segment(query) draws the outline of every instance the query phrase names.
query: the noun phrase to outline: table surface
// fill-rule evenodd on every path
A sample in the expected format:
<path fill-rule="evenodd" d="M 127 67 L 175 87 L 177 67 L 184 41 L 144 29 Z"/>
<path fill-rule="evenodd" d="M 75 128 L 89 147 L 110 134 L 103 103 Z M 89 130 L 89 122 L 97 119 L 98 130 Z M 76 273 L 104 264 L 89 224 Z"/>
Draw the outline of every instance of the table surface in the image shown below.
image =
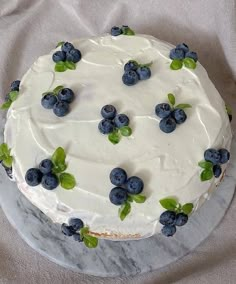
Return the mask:
<path fill-rule="evenodd" d="M 235 54 L 236 46 L 236 17 L 235 0 L 204 0 L 194 1 L 186 0 L 166 1 L 116 0 L 85 1 L 75 0 L 67 1 L 59 0 L 55 1 L 51 0 L 1 0 L 0 7 L 1 60 L 0 71 L 0 93 L 2 98 L 7 92 L 9 83 L 15 79 L 20 78 L 39 55 L 47 53 L 60 40 L 101 34 L 109 30 L 112 25 L 128 24 L 139 33 L 146 33 L 175 44 L 183 41 L 194 47 L 199 54 L 200 60 L 207 70 L 211 79 L 226 101 L 236 111 L 236 58 Z M 235 283 L 236 275 L 235 265 L 236 245 L 235 223 L 236 217 L 236 197 L 233 201 L 222 222 L 204 243 L 199 246 L 194 252 L 173 264 L 161 270 L 135 277 L 119 278 L 97 278 L 72 272 L 60 267 L 44 258 L 27 246 L 8 222 L 2 211 L 0 211 L 0 283 L 94 283 L 99 284 L 104 283 L 146 283 L 208 283 Z M 236 118 L 233 122 L 233 128 L 236 129 L 235 123 Z"/>

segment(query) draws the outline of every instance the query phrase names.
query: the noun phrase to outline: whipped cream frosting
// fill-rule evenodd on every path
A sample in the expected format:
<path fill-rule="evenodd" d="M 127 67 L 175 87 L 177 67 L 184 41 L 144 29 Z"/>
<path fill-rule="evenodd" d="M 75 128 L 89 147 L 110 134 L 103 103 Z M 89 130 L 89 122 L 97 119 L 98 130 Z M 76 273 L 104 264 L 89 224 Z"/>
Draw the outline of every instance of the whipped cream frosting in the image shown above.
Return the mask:
<path fill-rule="evenodd" d="M 76 70 L 68 70 L 62 73 L 53 72 L 55 64 L 52 60 L 53 51 L 47 55 L 39 57 L 22 79 L 19 96 L 8 111 L 5 132 L 5 141 L 10 147 L 14 157 L 13 174 L 20 190 L 29 200 L 55 222 L 62 223 L 73 217 L 79 217 L 89 226 L 91 231 L 109 238 L 141 238 L 148 237 L 161 230 L 158 217 L 164 210 L 159 203 L 160 198 L 175 197 L 182 203 L 193 202 L 196 211 L 215 188 L 220 179 L 213 178 L 209 181 L 201 182 L 199 177 L 201 170 L 198 165 L 206 149 L 212 147 L 229 149 L 232 136 L 224 102 L 199 62 L 195 70 L 184 68 L 175 72 L 169 68 L 170 62 L 169 53 L 172 45 L 147 35 L 121 36 L 114 37 L 107 35 L 100 37 L 86 38 L 73 41 L 74 46 L 82 51 L 82 59 L 77 65 Z M 32 167 L 37 167 L 41 160 L 50 157 L 58 146 L 64 147 L 67 155 L 68 172 L 75 176 L 78 185 L 72 190 L 66 190 L 58 186 L 54 191 L 48 191 L 41 186 L 31 187 L 26 184 L 24 177 L 27 170 Z M 145 186 L 143 194 L 147 196 L 146 202 L 142 204 L 133 203 L 131 212 L 123 222 L 118 218 L 118 207 L 109 202 L 109 192 L 114 186 L 110 183 L 109 176 L 112 169 L 118 166 L 124 168 L 129 176 L 136 175 L 142 178 Z M 124 138 L 116 145 L 111 144 L 106 137 L 98 131 L 98 124 L 101 119 L 100 110 L 105 104 L 113 104 L 119 112 L 128 114 L 133 132 L 132 137 Z M 159 130 L 159 119 L 155 114 L 155 106 L 159 103 L 167 102 L 167 93 L 174 93 L 177 103 L 187 103 L 192 105 L 191 109 L 186 109 L 187 119 L 185 123 L 179 126 L 170 135 Z M 41 105 L 42 93 L 53 89 L 59 85 L 71 88 L 76 94 L 69 114 L 61 118 L 55 116 L 51 110 L 44 109 Z M 122 83 L 123 67 L 130 58 L 142 63 L 153 62 L 151 69 L 152 75 L 150 79 L 129 87 Z"/>

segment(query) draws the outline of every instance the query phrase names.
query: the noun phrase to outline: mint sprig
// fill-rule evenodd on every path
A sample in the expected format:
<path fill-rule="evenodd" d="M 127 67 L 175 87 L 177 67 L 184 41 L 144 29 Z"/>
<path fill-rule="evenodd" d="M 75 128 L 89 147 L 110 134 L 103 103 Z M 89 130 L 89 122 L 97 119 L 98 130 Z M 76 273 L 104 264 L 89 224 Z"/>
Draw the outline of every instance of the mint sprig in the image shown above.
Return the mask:
<path fill-rule="evenodd" d="M 96 248 L 98 244 L 98 239 L 96 237 L 89 235 L 89 228 L 87 227 L 82 227 L 84 228 L 80 229 L 80 234 L 81 238 L 83 241 L 86 247 L 87 246 L 89 248 Z"/>
<path fill-rule="evenodd" d="M 191 108 L 192 106 L 189 104 L 182 103 L 177 105 L 175 105 L 176 101 L 175 96 L 171 93 L 170 93 L 166 96 L 168 96 L 168 100 L 173 110 L 178 108 L 181 109 Z"/>
<path fill-rule="evenodd" d="M 70 70 L 75 70 L 76 68 L 76 64 L 74 62 L 70 61 L 60 61 L 56 63 L 54 68 L 55 72 L 64 72 L 69 69 Z"/>
<path fill-rule="evenodd" d="M 159 202 L 163 208 L 164 208 L 171 211 L 178 213 L 183 213 L 187 215 L 188 215 L 192 212 L 193 208 L 193 204 L 191 203 L 187 203 L 183 205 L 177 202 L 177 200 L 173 198 L 167 198 L 159 200 Z"/>
<path fill-rule="evenodd" d="M 8 93 L 7 100 L 2 104 L 0 108 L 3 109 L 9 109 L 10 105 L 11 107 L 12 102 L 14 102 L 17 98 L 19 94 L 19 91 L 10 91 L 12 92 Z"/>
<path fill-rule="evenodd" d="M 60 85 L 58 86 L 53 89 L 53 93 L 56 95 L 58 95 L 59 91 L 60 91 L 65 87 L 62 85 Z"/>
<path fill-rule="evenodd" d="M 122 34 L 125 35 L 132 36 L 130 35 L 135 35 L 135 33 L 132 29 L 127 26 L 122 26 L 121 30 L 122 28 Z"/>
<path fill-rule="evenodd" d="M 189 57 L 184 58 L 183 60 L 179 59 L 174 59 L 172 60 L 170 65 L 170 69 L 174 70 L 178 70 L 182 68 L 184 66 L 189 69 L 195 69 L 197 65 L 195 61 L 193 61 L 195 60 Z"/>
<path fill-rule="evenodd" d="M 56 48 L 60 47 L 61 46 L 66 42 L 63 41 L 61 41 L 57 43 Z"/>
<path fill-rule="evenodd" d="M 214 175 L 213 170 L 213 163 L 208 161 L 203 160 L 198 163 L 199 167 L 203 168 L 203 170 L 200 175 L 200 177 L 201 181 L 205 181 L 210 180 L 213 176 Z"/>
<path fill-rule="evenodd" d="M 12 166 L 13 158 L 10 154 L 11 150 L 6 143 L 2 143 L 0 146 L 0 159 L 5 167 L 10 168 Z"/>
<path fill-rule="evenodd" d="M 124 204 L 123 203 L 119 209 L 118 213 L 119 217 L 121 220 L 122 221 L 126 218 L 131 211 L 131 204 L 133 201 L 137 203 L 144 203 L 146 200 L 146 196 L 139 194 L 128 194 L 127 200 Z"/>
<path fill-rule="evenodd" d="M 115 130 L 111 133 L 108 135 L 108 139 L 113 145 L 114 143 L 114 145 L 119 143 L 121 139 L 122 136 L 126 137 L 131 136 L 132 132 L 132 130 L 129 126 L 125 126 L 120 128 L 115 128 Z"/>
<path fill-rule="evenodd" d="M 66 157 L 66 155 L 64 150 L 62 147 L 58 147 L 53 154 L 51 158 L 53 165 L 52 173 L 57 174 L 60 182 L 61 187 L 67 190 L 73 189 L 75 187 L 76 183 L 75 177 L 72 174 L 64 172 L 66 170 L 67 166 L 66 161 L 65 163 Z"/>

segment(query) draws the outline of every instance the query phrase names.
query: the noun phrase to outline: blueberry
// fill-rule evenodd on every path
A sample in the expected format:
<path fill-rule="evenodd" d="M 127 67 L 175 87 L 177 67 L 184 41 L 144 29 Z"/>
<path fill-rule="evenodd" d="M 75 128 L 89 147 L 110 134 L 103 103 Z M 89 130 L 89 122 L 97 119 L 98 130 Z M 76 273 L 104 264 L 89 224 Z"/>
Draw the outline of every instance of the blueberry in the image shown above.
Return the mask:
<path fill-rule="evenodd" d="M 68 224 L 63 223 L 61 226 L 61 231 L 64 235 L 69 236 L 71 236 L 75 233 L 72 227 L 67 225 Z"/>
<path fill-rule="evenodd" d="M 132 60 L 129 60 L 124 66 L 124 70 L 125 72 L 128 71 L 132 70 L 135 71 L 138 69 L 139 65 L 136 61 Z"/>
<path fill-rule="evenodd" d="M 101 120 L 98 126 L 99 131 L 103 134 L 108 134 L 114 131 L 115 127 L 113 122 L 111 120 L 107 119 L 102 119 L 104 120 Z"/>
<path fill-rule="evenodd" d="M 69 110 L 69 104 L 66 102 L 60 101 L 56 103 L 53 107 L 53 111 L 56 116 L 61 117 L 66 116 L 64 115 L 68 114 Z"/>
<path fill-rule="evenodd" d="M 128 126 L 129 124 L 129 119 L 127 115 L 123 114 L 119 114 L 115 116 L 114 121 L 116 127 L 120 128 L 124 126 Z"/>
<path fill-rule="evenodd" d="M 176 215 L 175 225 L 177 226 L 181 226 L 185 225 L 188 221 L 188 215 L 187 215 L 183 213 L 180 213 Z"/>
<path fill-rule="evenodd" d="M 114 119 L 114 116 L 115 118 L 117 112 L 115 107 L 112 105 L 106 105 L 102 107 L 101 112 L 102 117 L 106 119 L 112 119 L 110 120 Z"/>
<path fill-rule="evenodd" d="M 47 93 L 47 94 L 43 96 L 41 100 L 41 104 L 44 108 L 48 109 L 52 109 L 57 102 L 57 96 L 54 95 L 54 93 Z"/>
<path fill-rule="evenodd" d="M 113 36 L 117 36 L 123 33 L 122 30 L 123 29 L 118 28 L 120 27 L 114 26 L 111 28 L 111 35 Z"/>
<path fill-rule="evenodd" d="M 72 218 L 69 220 L 69 225 L 74 229 L 72 230 L 77 231 L 84 227 L 84 224 L 82 220 L 78 218 Z"/>
<path fill-rule="evenodd" d="M 219 166 L 221 165 L 214 165 L 213 168 L 213 173 L 216 178 L 217 178 L 221 175 L 222 171 L 221 167 Z"/>
<path fill-rule="evenodd" d="M 79 62 L 80 61 L 82 56 L 80 51 L 77 49 L 74 49 L 70 50 L 70 51 L 66 53 L 66 59 L 67 61 L 71 61 L 75 63 Z"/>
<path fill-rule="evenodd" d="M 74 235 L 73 233 L 73 238 L 74 240 L 79 242 L 83 242 L 83 238 L 82 240 L 80 233 L 75 233 Z"/>
<path fill-rule="evenodd" d="M 176 59 L 180 59 L 180 60 L 184 59 L 185 55 L 184 51 L 182 49 L 178 48 L 175 48 L 171 50 L 170 53 L 170 57 L 172 60 Z"/>
<path fill-rule="evenodd" d="M 175 223 L 176 217 L 176 213 L 172 211 L 166 210 L 168 211 L 164 211 L 160 216 L 159 222 L 163 225 L 173 225 Z"/>
<path fill-rule="evenodd" d="M 228 150 L 223 148 L 219 150 L 220 155 L 221 159 L 220 157 L 220 163 L 223 164 L 227 163 L 228 162 L 230 158 L 230 154 Z"/>
<path fill-rule="evenodd" d="M 133 194 L 139 194 L 143 191 L 144 185 L 143 180 L 136 176 L 134 176 L 130 177 L 127 181 L 126 186 L 128 193 Z"/>
<path fill-rule="evenodd" d="M 20 81 L 21 80 L 16 80 L 12 82 L 10 88 L 11 91 L 19 91 Z"/>
<path fill-rule="evenodd" d="M 31 186 L 36 186 L 40 184 L 42 179 L 42 174 L 40 170 L 36 168 L 31 168 L 26 172 L 25 179 L 26 183 Z"/>
<path fill-rule="evenodd" d="M 176 123 L 174 119 L 170 117 L 165 117 L 167 118 L 163 118 L 160 122 L 159 126 L 162 131 L 166 133 L 170 133 L 174 131 L 176 128 Z"/>
<path fill-rule="evenodd" d="M 126 183 L 127 179 L 127 174 L 124 169 L 120 168 L 115 168 L 111 171 L 110 175 L 110 179 L 111 183 L 117 186 L 120 186 Z"/>
<path fill-rule="evenodd" d="M 214 164 L 219 164 L 220 162 L 221 157 L 220 152 L 214 149 L 210 148 L 211 149 L 207 149 L 204 153 L 204 158 L 205 160 L 213 163 Z"/>
<path fill-rule="evenodd" d="M 109 198 L 111 202 L 112 203 L 116 205 L 121 205 L 126 202 L 128 196 L 127 192 L 128 191 L 123 188 L 119 187 L 116 187 L 112 189 L 109 195 Z"/>
<path fill-rule="evenodd" d="M 45 159 L 41 161 L 39 165 L 39 170 L 44 174 L 50 173 L 53 167 L 53 164 L 51 160 L 49 159 Z"/>
<path fill-rule="evenodd" d="M 51 190 L 55 189 L 58 185 L 59 183 L 58 178 L 55 174 L 49 173 L 44 175 L 43 174 L 42 181 L 42 185 L 45 189 L 50 190 Z"/>
<path fill-rule="evenodd" d="M 165 225 L 164 227 L 163 225 L 162 231 L 161 229 L 162 234 L 168 237 L 173 236 L 176 232 L 176 226 L 172 225 Z"/>
<path fill-rule="evenodd" d="M 69 103 L 71 103 L 74 99 L 74 93 L 71 89 L 67 88 L 64 88 L 60 90 L 58 94 L 58 97 L 59 101 L 63 101 Z"/>
<path fill-rule="evenodd" d="M 150 78 L 151 76 L 151 71 L 149 67 L 145 67 L 145 66 L 143 67 L 139 67 L 136 71 L 138 75 L 140 81 L 141 80 L 145 80 Z"/>
<path fill-rule="evenodd" d="M 189 48 L 187 44 L 184 43 L 176 45 L 176 48 L 179 49 L 183 50 L 184 52 L 185 53 L 189 51 Z"/>
<path fill-rule="evenodd" d="M 66 57 L 66 53 L 63 51 L 57 51 L 53 54 L 52 58 L 55 63 L 59 62 L 60 61 L 65 61 Z"/>
<path fill-rule="evenodd" d="M 186 57 L 192 58 L 196 63 L 198 61 L 198 57 L 197 53 L 193 51 L 190 51 L 186 53 L 185 56 Z"/>
<path fill-rule="evenodd" d="M 73 43 L 72 45 L 70 42 L 66 42 L 62 44 L 64 45 L 61 46 L 61 50 L 66 53 L 72 50 L 73 49 L 74 49 Z"/>
<path fill-rule="evenodd" d="M 158 104 L 155 108 L 155 112 L 158 117 L 163 118 L 168 117 L 171 113 L 171 106 L 169 104 L 165 103 L 160 103 L 162 104 Z"/>
<path fill-rule="evenodd" d="M 174 109 L 171 114 L 171 115 L 174 119 L 177 124 L 181 124 L 184 123 L 187 118 L 187 116 L 183 109 L 177 109 L 179 108 L 175 109 Z"/>
<path fill-rule="evenodd" d="M 123 74 L 122 79 L 123 83 L 128 86 L 130 86 L 134 85 L 138 82 L 139 78 L 137 73 L 135 71 L 131 70 L 129 71 L 127 71 Z"/>

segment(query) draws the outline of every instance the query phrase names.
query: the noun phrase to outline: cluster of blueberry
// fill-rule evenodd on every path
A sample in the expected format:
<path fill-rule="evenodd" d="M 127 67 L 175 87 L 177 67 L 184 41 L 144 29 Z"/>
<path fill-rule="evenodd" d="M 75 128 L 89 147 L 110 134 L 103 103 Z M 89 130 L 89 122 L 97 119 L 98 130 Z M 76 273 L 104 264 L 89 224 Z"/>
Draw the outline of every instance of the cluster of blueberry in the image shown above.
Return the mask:
<path fill-rule="evenodd" d="M 69 220 L 69 225 L 68 225 L 64 223 L 61 226 L 61 230 L 63 234 L 70 237 L 73 236 L 73 239 L 76 241 L 82 242 L 84 240 L 81 237 L 80 233 L 78 231 L 84 227 L 84 224 L 82 220 L 78 218 L 72 218 L 70 219 Z"/>
<path fill-rule="evenodd" d="M 139 64 L 138 62 L 133 60 L 129 60 L 124 66 L 124 73 L 122 77 L 122 80 L 125 85 L 130 86 L 134 85 L 140 80 L 146 80 L 150 78 L 151 76 L 151 71 L 149 67 L 150 67 L 152 63 L 143 64 Z"/>
<path fill-rule="evenodd" d="M 160 129 L 165 133 L 169 133 L 173 132 L 176 128 L 176 124 L 181 124 L 185 122 L 187 118 L 187 116 L 184 110 L 186 108 L 191 108 L 191 105 L 187 104 L 179 104 L 175 107 L 175 98 L 173 94 L 168 94 L 168 97 L 170 104 L 166 103 L 163 103 L 156 105 L 155 110 L 156 115 L 161 118 L 161 120 L 159 124 Z"/>
<path fill-rule="evenodd" d="M 208 148 L 204 153 L 204 157 L 205 161 L 202 161 L 197 164 L 203 169 L 203 170 L 200 177 L 202 181 L 208 180 L 212 178 L 214 174 L 216 178 L 220 177 L 222 170 L 220 165 L 228 162 L 230 158 L 230 154 L 228 150 L 224 148 L 217 150 L 212 148 Z"/>
<path fill-rule="evenodd" d="M 126 25 L 122 25 L 122 27 L 114 26 L 111 28 L 111 35 L 114 36 L 118 36 L 122 34 L 125 35 L 135 35 L 135 32 Z"/>
<path fill-rule="evenodd" d="M 42 98 L 41 101 L 41 105 L 46 109 L 53 109 L 54 114 L 59 117 L 62 117 L 69 113 L 69 104 L 73 101 L 75 96 L 73 91 L 72 90 L 68 88 L 64 88 L 63 86 L 59 86 L 56 88 L 51 92 L 46 92 Z"/>
<path fill-rule="evenodd" d="M 176 226 L 182 226 L 186 224 L 188 220 L 188 215 L 181 213 L 176 214 L 176 212 L 167 210 L 168 211 L 163 212 L 160 217 L 160 220 L 159 220 L 162 225 L 164 225 L 161 231 L 166 237 L 173 236 L 176 232 Z"/>
<path fill-rule="evenodd" d="M 176 45 L 176 47 L 170 51 L 170 58 L 173 60 L 170 66 L 171 69 L 176 70 L 182 68 L 183 64 L 188 68 L 195 69 L 196 67 L 196 63 L 198 60 L 198 56 L 196 52 L 192 51 L 190 51 L 188 45 L 187 45 L 184 43 Z"/>
<path fill-rule="evenodd" d="M 82 56 L 80 50 L 76 49 L 70 42 L 62 42 L 57 46 L 61 45 L 61 51 L 56 51 L 52 56 L 53 61 L 56 63 L 55 70 L 57 72 L 63 72 L 67 70 L 68 69 L 74 70 L 76 68 L 75 63 L 79 62 L 80 61 Z"/>
<path fill-rule="evenodd" d="M 36 186 L 40 184 L 41 183 L 44 188 L 48 190 L 52 190 L 56 188 L 58 186 L 59 182 L 58 178 L 56 174 L 52 173 L 53 165 L 52 161 L 49 159 L 45 159 L 40 162 L 39 167 L 40 168 L 32 168 L 28 169 L 25 176 L 25 180 L 28 185 L 32 186 Z"/>
<path fill-rule="evenodd" d="M 5 97 L 5 102 L 1 105 L 1 109 L 8 109 L 10 107 L 11 103 L 17 99 L 19 93 L 20 81 L 21 80 L 16 80 L 12 82 L 10 86 L 10 91 Z"/>
<path fill-rule="evenodd" d="M 162 230 L 161 230 L 163 235 L 168 236 L 166 237 L 173 236 L 176 232 L 176 226 L 184 226 L 188 221 L 188 215 L 192 212 L 193 208 L 193 204 L 191 203 L 187 203 L 182 206 L 174 199 L 166 198 L 168 199 L 164 199 L 160 200 L 160 204 L 168 211 L 164 211 L 160 216 L 159 221 L 163 226 Z"/>
<path fill-rule="evenodd" d="M 84 224 L 82 220 L 78 218 L 71 218 L 69 221 L 69 225 L 68 225 L 64 223 L 61 226 L 61 230 L 63 234 L 70 237 L 73 236 L 73 239 L 76 241 L 80 242 L 84 242 L 85 245 L 90 248 L 94 248 L 97 246 L 98 242 L 97 238 L 90 235 L 89 234 L 89 228 L 84 226 Z"/>
<path fill-rule="evenodd" d="M 119 216 L 122 221 L 123 221 L 125 217 L 129 214 L 131 209 L 130 202 L 134 201 L 138 203 L 142 203 L 145 202 L 146 198 L 145 196 L 139 194 L 143 191 L 144 185 L 142 179 L 136 176 L 131 176 L 129 179 L 126 172 L 124 169 L 118 167 L 113 169 L 110 174 L 110 180 L 112 184 L 116 186 L 116 187 L 111 190 L 109 196 L 110 201 L 115 205 L 120 205 L 124 206 L 120 208 L 119 212 Z"/>
<path fill-rule="evenodd" d="M 112 105 L 104 105 L 101 110 L 101 114 L 103 118 L 98 125 L 98 127 L 99 131 L 103 134 L 109 134 L 108 138 L 113 144 L 117 144 L 120 140 L 121 135 L 124 136 L 129 136 L 133 133 L 130 127 L 128 127 L 129 123 L 129 119 L 127 115 L 123 114 L 117 114 L 117 112 L 116 108 Z"/>

